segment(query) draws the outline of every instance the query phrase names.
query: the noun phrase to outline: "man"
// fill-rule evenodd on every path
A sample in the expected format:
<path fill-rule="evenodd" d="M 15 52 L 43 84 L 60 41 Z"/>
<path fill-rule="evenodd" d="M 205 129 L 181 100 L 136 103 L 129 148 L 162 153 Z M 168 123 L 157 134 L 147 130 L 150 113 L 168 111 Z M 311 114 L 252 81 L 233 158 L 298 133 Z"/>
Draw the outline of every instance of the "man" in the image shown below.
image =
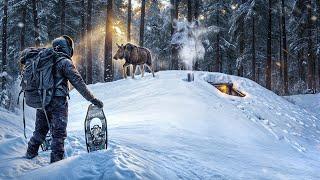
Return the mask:
<path fill-rule="evenodd" d="M 64 159 L 64 141 L 67 135 L 66 129 L 67 125 L 68 117 L 68 105 L 67 98 L 69 89 L 68 88 L 68 80 L 74 87 L 84 98 L 100 108 L 103 108 L 103 103 L 99 100 L 93 96 L 86 86 L 86 85 L 81 76 L 73 64 L 71 60 L 73 53 L 73 48 L 74 44 L 72 39 L 68 36 L 63 36 L 53 40 L 52 44 L 53 48 L 62 58 L 57 61 L 53 68 L 53 74 L 55 85 L 54 95 L 49 105 L 45 107 L 48 118 L 51 125 L 52 132 L 51 155 L 51 163 Z M 38 150 L 40 146 L 44 141 L 49 130 L 49 129 L 44 110 L 37 110 L 36 115 L 35 130 L 32 137 L 28 143 L 28 148 L 26 154 L 26 158 L 31 159 L 38 155 Z"/>

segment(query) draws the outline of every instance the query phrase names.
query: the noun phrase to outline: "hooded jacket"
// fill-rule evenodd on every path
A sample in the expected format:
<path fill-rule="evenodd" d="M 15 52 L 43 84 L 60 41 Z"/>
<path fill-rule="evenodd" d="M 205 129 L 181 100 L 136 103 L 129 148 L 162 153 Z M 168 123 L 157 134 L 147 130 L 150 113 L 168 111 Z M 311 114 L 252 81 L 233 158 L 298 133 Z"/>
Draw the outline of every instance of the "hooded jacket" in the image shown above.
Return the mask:
<path fill-rule="evenodd" d="M 68 80 L 74 87 L 86 100 L 90 101 L 94 99 L 95 98 L 91 92 L 88 89 L 86 85 L 79 72 L 78 72 L 71 59 L 71 57 L 73 53 L 73 43 L 68 42 L 68 40 L 64 37 L 60 37 L 52 41 L 53 48 L 59 55 L 60 56 L 54 67 L 54 75 L 53 73 L 55 84 L 55 89 L 54 96 L 68 96 L 69 92 L 68 84 Z"/>

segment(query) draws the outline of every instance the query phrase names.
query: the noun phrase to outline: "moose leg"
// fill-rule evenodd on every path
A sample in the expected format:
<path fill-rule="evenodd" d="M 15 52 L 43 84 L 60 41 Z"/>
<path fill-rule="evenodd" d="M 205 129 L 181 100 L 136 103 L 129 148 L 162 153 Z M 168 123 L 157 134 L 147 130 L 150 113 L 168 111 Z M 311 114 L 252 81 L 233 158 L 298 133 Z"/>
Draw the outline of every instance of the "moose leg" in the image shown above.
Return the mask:
<path fill-rule="evenodd" d="M 122 74 L 123 78 L 127 79 L 127 67 L 123 67 Z"/>
<path fill-rule="evenodd" d="M 155 77 L 153 67 L 152 69 L 152 65 L 150 65 L 146 64 L 146 65 L 150 70 L 153 76 L 154 77 Z"/>
<path fill-rule="evenodd" d="M 123 76 L 126 80 L 127 76 L 127 69 L 129 65 L 130 64 L 126 64 L 126 62 L 123 66 Z"/>
<path fill-rule="evenodd" d="M 126 68 L 126 72 L 127 70 L 126 75 L 127 76 L 131 76 L 131 71 L 132 73 L 131 69 L 131 65 L 128 65 Z"/>
<path fill-rule="evenodd" d="M 140 66 L 141 77 L 144 77 L 144 65 L 143 64 L 141 65 Z"/>
<path fill-rule="evenodd" d="M 135 65 L 133 65 L 132 78 L 133 80 L 134 78 L 134 77 L 136 69 L 137 66 Z"/>

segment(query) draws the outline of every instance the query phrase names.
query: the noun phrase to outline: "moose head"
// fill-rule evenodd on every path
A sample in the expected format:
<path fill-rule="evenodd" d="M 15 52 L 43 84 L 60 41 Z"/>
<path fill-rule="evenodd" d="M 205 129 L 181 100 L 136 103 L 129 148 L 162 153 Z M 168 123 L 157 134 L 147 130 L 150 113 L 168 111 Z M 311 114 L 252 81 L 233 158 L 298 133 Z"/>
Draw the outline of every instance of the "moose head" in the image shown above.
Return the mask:
<path fill-rule="evenodd" d="M 113 58 L 113 59 L 118 60 L 119 59 L 123 59 L 125 56 L 125 47 L 122 43 L 121 45 L 116 44 L 118 48 L 117 52 L 116 53 Z"/>

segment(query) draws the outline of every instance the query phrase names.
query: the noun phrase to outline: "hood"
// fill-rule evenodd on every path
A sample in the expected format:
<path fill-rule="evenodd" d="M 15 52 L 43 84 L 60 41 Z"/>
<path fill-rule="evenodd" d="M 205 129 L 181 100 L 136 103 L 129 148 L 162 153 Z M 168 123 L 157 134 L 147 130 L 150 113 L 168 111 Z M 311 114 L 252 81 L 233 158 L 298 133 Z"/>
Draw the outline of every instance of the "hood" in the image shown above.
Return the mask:
<path fill-rule="evenodd" d="M 62 36 L 58 38 L 57 38 L 52 41 L 52 46 L 55 51 L 64 53 L 65 54 L 69 56 L 70 57 L 74 56 L 73 55 L 73 42 L 71 38 L 67 36 Z"/>

